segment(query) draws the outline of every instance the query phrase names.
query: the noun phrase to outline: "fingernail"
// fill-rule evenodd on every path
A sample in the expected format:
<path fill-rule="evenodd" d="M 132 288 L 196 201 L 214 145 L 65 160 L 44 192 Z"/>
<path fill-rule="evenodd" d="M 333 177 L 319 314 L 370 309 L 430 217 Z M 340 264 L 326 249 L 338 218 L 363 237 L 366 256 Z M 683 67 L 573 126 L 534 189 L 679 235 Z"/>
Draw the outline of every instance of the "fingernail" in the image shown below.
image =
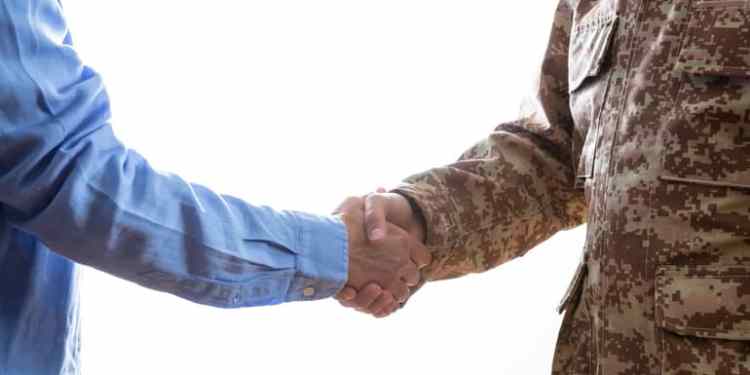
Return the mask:
<path fill-rule="evenodd" d="M 383 230 L 378 228 L 371 231 L 370 235 L 370 239 L 373 240 L 379 240 L 383 238 L 384 237 L 384 233 Z"/>

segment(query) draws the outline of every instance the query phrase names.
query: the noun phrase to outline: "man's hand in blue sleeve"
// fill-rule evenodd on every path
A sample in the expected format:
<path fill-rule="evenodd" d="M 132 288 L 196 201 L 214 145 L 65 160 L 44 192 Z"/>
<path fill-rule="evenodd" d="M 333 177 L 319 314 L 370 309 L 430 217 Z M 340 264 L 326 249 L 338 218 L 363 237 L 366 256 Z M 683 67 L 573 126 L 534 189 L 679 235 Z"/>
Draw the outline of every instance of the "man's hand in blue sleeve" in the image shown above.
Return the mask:
<path fill-rule="evenodd" d="M 51 0 L 35 2 L 0 0 L 0 54 L 4 57 L 0 73 L 0 204 L 5 222 L 32 236 L 51 250 L 68 259 L 160 291 L 167 292 L 198 303 L 227 308 L 275 304 L 289 301 L 322 299 L 336 294 L 346 283 L 360 289 L 367 282 L 375 282 L 401 301 L 418 274 L 410 256 L 418 248 L 393 226 L 379 243 L 366 240 L 362 215 L 348 209 L 339 219 L 255 206 L 244 201 L 186 181 L 176 175 L 155 170 L 140 154 L 122 144 L 115 136 L 111 124 L 110 101 L 100 75 L 82 62 L 76 51 L 59 1 Z"/>

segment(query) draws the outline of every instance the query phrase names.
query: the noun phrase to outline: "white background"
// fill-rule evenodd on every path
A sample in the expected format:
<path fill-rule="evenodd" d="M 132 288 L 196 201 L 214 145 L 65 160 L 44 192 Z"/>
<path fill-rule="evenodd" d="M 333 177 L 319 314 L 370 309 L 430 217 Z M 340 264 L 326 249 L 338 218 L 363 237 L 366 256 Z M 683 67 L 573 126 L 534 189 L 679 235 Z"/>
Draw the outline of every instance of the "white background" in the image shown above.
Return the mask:
<path fill-rule="evenodd" d="M 550 26 L 554 0 L 511 2 L 496 0 L 256 0 L 240 1 L 68 0 L 64 5 L 82 59 L 103 74 L 113 102 L 115 131 L 127 145 L 145 155 L 156 167 L 258 204 L 328 214 L 343 198 L 393 184 L 412 173 L 450 162 L 499 123 L 516 118 L 522 97 L 531 91 Z M 524 257 L 485 274 L 429 284 L 401 312 L 380 321 L 342 308 L 334 300 L 228 311 L 199 306 L 86 269 L 83 279 L 83 369 L 85 375 L 152 374 L 466 374 L 548 374 L 560 318 L 554 310 L 576 266 L 583 240 L 583 228 L 559 234 Z"/>

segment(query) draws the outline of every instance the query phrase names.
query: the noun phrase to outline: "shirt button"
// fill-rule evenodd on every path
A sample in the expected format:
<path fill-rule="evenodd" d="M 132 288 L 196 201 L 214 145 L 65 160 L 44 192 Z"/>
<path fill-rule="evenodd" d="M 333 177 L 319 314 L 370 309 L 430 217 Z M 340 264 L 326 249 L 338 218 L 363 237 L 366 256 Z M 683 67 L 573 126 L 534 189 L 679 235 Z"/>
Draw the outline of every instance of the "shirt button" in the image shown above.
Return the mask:
<path fill-rule="evenodd" d="M 315 293 L 315 289 L 311 287 L 310 287 L 303 289 L 303 295 L 306 297 L 312 297 Z"/>

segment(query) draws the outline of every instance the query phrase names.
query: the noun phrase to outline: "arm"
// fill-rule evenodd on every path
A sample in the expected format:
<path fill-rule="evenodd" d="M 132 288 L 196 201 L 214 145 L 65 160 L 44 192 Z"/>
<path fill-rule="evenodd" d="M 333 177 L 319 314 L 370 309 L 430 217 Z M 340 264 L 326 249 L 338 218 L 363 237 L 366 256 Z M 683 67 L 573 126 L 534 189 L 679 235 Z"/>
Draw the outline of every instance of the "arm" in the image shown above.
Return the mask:
<path fill-rule="evenodd" d="M 536 94 L 520 120 L 499 125 L 488 138 L 469 149 L 454 164 L 429 170 L 406 179 L 405 183 L 389 194 L 381 190 L 367 196 L 364 206 L 366 212 L 365 223 L 369 239 L 376 242 L 387 222 L 397 225 L 407 231 L 414 240 L 425 241 L 432 254 L 432 263 L 423 270 L 422 282 L 410 291 L 415 292 L 425 281 L 445 279 L 488 270 L 523 254 L 561 229 L 573 227 L 585 222 L 585 199 L 582 191 L 575 188 L 575 164 L 580 153 L 568 102 L 568 45 L 573 14 L 567 0 L 560 0 L 554 19 L 551 36 L 545 55 Z M 369 285 L 363 291 L 347 285 L 337 296 L 341 303 L 381 317 L 392 313 L 400 305 L 380 303 L 387 294 Z"/>
<path fill-rule="evenodd" d="M 524 253 L 560 230 L 578 225 L 585 221 L 585 205 L 582 191 L 574 188 L 576 153 L 573 146 L 574 128 L 568 104 L 567 54 L 572 12 L 566 0 L 561 0 L 555 15 L 551 38 L 545 54 L 536 94 L 526 114 L 519 120 L 501 125 L 485 140 L 466 151 L 456 163 L 424 172 L 411 177 L 396 192 L 414 201 L 425 221 L 426 243 L 433 253 L 433 264 L 426 269 L 426 278 L 433 280 L 449 278 L 490 269 Z"/>
<path fill-rule="evenodd" d="M 0 174 L 0 205 L 13 225 L 36 236 L 53 250 L 70 259 L 152 288 L 171 293 L 199 303 L 223 307 L 240 307 L 328 297 L 338 291 L 347 278 L 347 231 L 338 219 L 252 206 L 236 198 L 219 195 L 201 186 L 187 183 L 177 176 L 156 171 L 140 156 L 117 141 L 110 125 L 110 104 L 100 76 L 82 63 L 71 45 L 71 39 L 59 4 L 56 0 L 28 1 L 0 0 Z"/>

